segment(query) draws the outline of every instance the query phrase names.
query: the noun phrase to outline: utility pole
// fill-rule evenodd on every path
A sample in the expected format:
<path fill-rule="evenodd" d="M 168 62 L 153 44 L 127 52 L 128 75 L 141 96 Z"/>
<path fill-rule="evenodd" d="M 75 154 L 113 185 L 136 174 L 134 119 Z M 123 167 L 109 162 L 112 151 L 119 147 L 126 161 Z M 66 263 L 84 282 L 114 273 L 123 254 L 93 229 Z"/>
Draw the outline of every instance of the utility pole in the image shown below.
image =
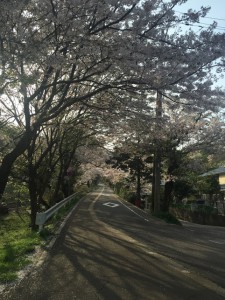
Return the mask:
<path fill-rule="evenodd" d="M 160 210 L 160 195 L 161 175 L 161 154 L 160 135 L 161 129 L 162 109 L 162 94 L 158 91 L 157 90 L 156 109 L 156 125 L 155 129 L 156 133 L 157 136 L 155 140 L 154 161 L 154 166 L 153 170 L 154 174 L 153 179 L 154 177 L 153 191 L 154 211 L 154 213 L 158 213 Z"/>

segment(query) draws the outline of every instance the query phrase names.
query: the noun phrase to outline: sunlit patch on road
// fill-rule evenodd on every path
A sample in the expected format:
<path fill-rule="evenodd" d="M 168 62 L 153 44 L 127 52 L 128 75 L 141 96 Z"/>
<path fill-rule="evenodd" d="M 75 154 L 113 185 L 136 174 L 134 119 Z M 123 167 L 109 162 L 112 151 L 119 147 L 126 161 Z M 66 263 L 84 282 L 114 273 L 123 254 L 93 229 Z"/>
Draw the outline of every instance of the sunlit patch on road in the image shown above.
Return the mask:
<path fill-rule="evenodd" d="M 108 202 L 106 203 L 102 204 L 104 205 L 112 208 L 118 207 L 116 206 L 119 206 L 119 204 Z"/>
<path fill-rule="evenodd" d="M 185 270 L 185 269 L 181 271 L 182 273 L 186 274 L 190 274 L 190 271 L 189 270 Z"/>
<path fill-rule="evenodd" d="M 112 193 L 107 193 L 103 192 L 102 194 L 101 192 L 101 196 L 107 197 L 111 197 L 112 198 L 113 197 Z"/>

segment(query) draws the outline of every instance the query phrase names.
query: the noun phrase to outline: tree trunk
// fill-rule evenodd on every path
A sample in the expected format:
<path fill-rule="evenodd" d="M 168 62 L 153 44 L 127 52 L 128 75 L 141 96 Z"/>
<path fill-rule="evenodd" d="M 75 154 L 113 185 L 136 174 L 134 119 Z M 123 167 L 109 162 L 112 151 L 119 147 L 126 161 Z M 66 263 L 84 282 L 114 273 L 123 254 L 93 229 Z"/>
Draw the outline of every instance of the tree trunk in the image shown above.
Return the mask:
<path fill-rule="evenodd" d="M 155 175 L 154 164 L 154 160 L 153 162 L 153 170 L 152 185 L 152 192 L 151 207 L 151 211 L 154 212 L 154 203 L 155 195 L 154 197 L 155 193 Z"/>
<path fill-rule="evenodd" d="M 174 183 L 172 179 L 171 178 L 165 183 L 164 196 L 162 208 L 163 213 L 164 212 L 168 212 L 169 211 L 169 207 L 172 200 L 173 187 Z"/>
<path fill-rule="evenodd" d="M 137 180 L 136 193 L 136 206 L 141 207 L 141 180 L 140 167 L 138 167 L 137 174 L 137 178 L 136 176 Z"/>
<path fill-rule="evenodd" d="M 28 135 L 25 133 L 22 137 L 20 141 L 16 144 L 15 148 L 3 158 L 2 163 L 0 167 L 0 204 L 2 201 L 2 199 L 6 186 L 7 185 L 9 176 L 14 163 L 19 156 L 24 153 L 24 152 L 27 148 L 30 141 L 28 138 Z"/>
<path fill-rule="evenodd" d="M 32 230 L 36 230 L 37 226 L 35 223 L 36 221 L 36 216 L 38 209 L 37 191 L 36 180 L 36 171 L 34 167 L 33 167 L 31 163 L 29 166 L 29 192 L 30 198 L 31 218 L 31 226 Z"/>
<path fill-rule="evenodd" d="M 161 209 L 160 204 L 160 196 L 161 176 L 161 148 L 160 141 L 157 136 L 155 143 L 154 163 L 153 169 L 154 175 L 154 199 L 153 197 L 154 205 L 154 213 L 158 213 Z M 162 94 L 159 92 L 157 92 L 156 107 L 156 127 L 155 129 L 157 134 L 160 138 L 161 127 L 162 109 Z"/>
<path fill-rule="evenodd" d="M 57 177 L 57 179 L 56 183 L 54 187 L 54 191 L 52 196 L 51 197 L 50 202 L 50 206 L 52 206 L 57 202 L 58 202 L 59 197 L 59 193 L 61 189 L 62 191 L 63 180 L 64 176 L 63 173 L 63 167 L 61 163 L 60 167 L 60 171 Z"/>
<path fill-rule="evenodd" d="M 8 177 L 9 177 L 12 166 L 15 160 L 14 156 L 10 154 L 6 156 L 5 156 L 0 167 L 0 203 L 2 202 L 2 198 L 8 181 Z"/>
<path fill-rule="evenodd" d="M 158 146 L 155 151 L 154 158 L 154 213 L 158 213 L 161 209 L 160 196 L 161 176 L 161 152 Z"/>

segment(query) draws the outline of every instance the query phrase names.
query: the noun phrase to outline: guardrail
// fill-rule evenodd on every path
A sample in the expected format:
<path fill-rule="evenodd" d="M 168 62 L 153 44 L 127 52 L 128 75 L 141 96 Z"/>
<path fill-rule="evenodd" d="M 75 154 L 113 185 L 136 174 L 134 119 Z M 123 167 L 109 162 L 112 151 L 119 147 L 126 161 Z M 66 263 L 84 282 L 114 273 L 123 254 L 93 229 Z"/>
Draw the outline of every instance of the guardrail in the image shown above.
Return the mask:
<path fill-rule="evenodd" d="M 75 193 L 73 194 L 56 204 L 46 211 L 45 212 L 37 213 L 36 218 L 35 224 L 39 226 L 39 231 L 41 231 L 42 230 L 45 223 L 48 219 L 62 207 L 65 205 L 74 198 L 75 195 L 79 193 Z"/>

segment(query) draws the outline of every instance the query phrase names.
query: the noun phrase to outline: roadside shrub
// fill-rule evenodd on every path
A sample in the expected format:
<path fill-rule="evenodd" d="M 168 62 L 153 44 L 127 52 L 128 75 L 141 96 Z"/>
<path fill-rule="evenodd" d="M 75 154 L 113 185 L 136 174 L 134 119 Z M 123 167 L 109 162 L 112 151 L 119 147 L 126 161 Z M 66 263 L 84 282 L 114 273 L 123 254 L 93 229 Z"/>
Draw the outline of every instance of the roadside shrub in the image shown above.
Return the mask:
<path fill-rule="evenodd" d="M 137 195 L 133 192 L 129 192 L 128 196 L 127 194 L 127 199 L 126 200 L 131 203 L 134 204 L 135 204 L 136 196 Z"/>
<path fill-rule="evenodd" d="M 182 225 L 181 224 L 181 222 L 172 214 L 168 212 L 158 212 L 160 213 L 155 213 L 152 215 L 158 218 L 162 219 L 166 222 L 170 224 Z"/>

